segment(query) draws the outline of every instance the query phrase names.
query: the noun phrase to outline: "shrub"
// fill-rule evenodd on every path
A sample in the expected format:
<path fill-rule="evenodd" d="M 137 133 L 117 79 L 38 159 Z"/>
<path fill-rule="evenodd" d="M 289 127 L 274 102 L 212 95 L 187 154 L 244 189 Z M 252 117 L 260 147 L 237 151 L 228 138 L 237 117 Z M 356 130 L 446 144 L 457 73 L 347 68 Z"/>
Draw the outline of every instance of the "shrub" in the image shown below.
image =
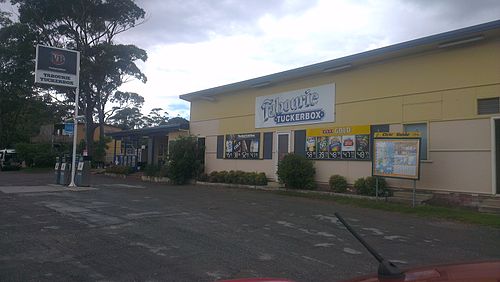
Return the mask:
<path fill-rule="evenodd" d="M 354 183 L 354 185 L 353 185 L 356 191 L 356 193 L 361 194 L 361 190 L 365 189 L 366 185 L 365 180 L 364 178 L 358 178 Z"/>
<path fill-rule="evenodd" d="M 356 181 L 354 185 L 358 194 L 370 196 L 376 196 L 376 178 L 370 176 L 365 178 L 361 178 L 357 180 Z M 386 182 L 384 178 L 378 178 L 378 196 L 392 196 L 392 192 L 387 186 Z"/>
<path fill-rule="evenodd" d="M 254 184 L 259 185 L 267 185 L 268 181 L 265 173 L 261 172 L 262 173 L 257 174 L 256 179 L 256 183 Z"/>
<path fill-rule="evenodd" d="M 170 149 L 169 176 L 173 183 L 178 184 L 184 184 L 188 180 L 198 175 L 199 173 L 202 162 L 200 158 L 204 158 L 204 155 L 200 153 L 196 137 L 190 136 L 185 137 L 180 137 L 176 140 L 171 142 Z"/>
<path fill-rule="evenodd" d="M 109 173 L 119 174 L 128 175 L 132 173 L 134 171 L 132 167 L 128 166 L 120 165 L 113 165 L 106 168 L 106 172 Z"/>
<path fill-rule="evenodd" d="M 347 190 L 347 186 L 348 186 L 346 178 L 340 175 L 332 175 L 329 180 L 329 185 L 331 190 L 335 192 L 342 193 L 346 192 Z"/>
<path fill-rule="evenodd" d="M 19 143 L 15 145 L 17 157 L 20 161 L 25 161 L 26 166 L 31 167 L 53 167 L 55 164 L 56 153 L 54 151 L 51 144 L 45 143 L 30 144 L 28 143 Z"/>
<path fill-rule="evenodd" d="M 208 176 L 208 182 L 215 183 L 219 181 L 217 181 L 218 179 L 218 172 L 216 171 L 212 171 Z"/>
<path fill-rule="evenodd" d="M 265 173 L 248 172 L 238 171 L 214 171 L 209 174 L 202 174 L 199 180 L 202 181 L 208 181 L 212 183 L 229 183 L 235 184 L 258 185 L 267 185 L 267 178 Z M 201 180 L 205 178 L 207 180 Z"/>
<path fill-rule="evenodd" d="M 197 180 L 202 182 L 206 182 L 209 181 L 209 175 L 206 173 L 201 173 L 200 175 L 199 173 Z"/>
<path fill-rule="evenodd" d="M 277 174 L 280 182 L 284 183 L 286 188 L 295 189 L 314 189 L 315 187 L 314 177 L 315 173 L 315 169 L 312 161 L 302 156 L 294 154 L 288 154 L 279 162 Z"/>

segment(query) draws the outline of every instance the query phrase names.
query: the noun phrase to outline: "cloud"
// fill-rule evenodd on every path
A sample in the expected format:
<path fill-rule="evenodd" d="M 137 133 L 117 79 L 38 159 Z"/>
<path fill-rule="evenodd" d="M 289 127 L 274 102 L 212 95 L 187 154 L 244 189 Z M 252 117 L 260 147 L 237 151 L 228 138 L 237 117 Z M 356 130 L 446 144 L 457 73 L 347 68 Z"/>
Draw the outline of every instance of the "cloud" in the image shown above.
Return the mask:
<path fill-rule="evenodd" d="M 158 105 L 168 109 L 168 103 L 179 104 L 178 95 L 248 79 L 356 53 L 459 28 L 494 20 L 500 15 L 500 5 L 496 5 L 496 1 L 420 1 L 414 0 L 400 1 L 396 0 L 376 1 L 319 0 L 314 2 L 293 0 L 269 1 L 215 1 L 188 0 L 185 5 L 175 1 L 147 1 L 146 10 L 152 10 L 148 29 L 142 31 L 138 28 L 130 32 L 136 40 L 143 42 L 150 38 L 148 48 L 149 59 L 142 68 L 148 77 L 148 83 L 144 85 L 135 83 L 136 91 L 146 97 L 146 108 Z M 161 14 L 162 18 L 154 18 L 154 13 Z M 178 109 L 183 113 L 190 114 L 186 109 Z"/>
<path fill-rule="evenodd" d="M 142 0 L 135 3 L 146 11 L 146 20 L 140 25 L 133 29 L 133 32 L 125 33 L 120 36 L 120 40 L 148 47 L 158 44 L 202 42 L 209 39 L 215 35 L 227 35 L 245 33 L 253 34 L 259 31 L 255 29 L 255 23 L 263 14 L 291 14 L 296 13 L 310 6 L 315 1 L 280 0 L 266 1 L 246 1 L 224 0 L 217 1 L 197 0 Z"/>

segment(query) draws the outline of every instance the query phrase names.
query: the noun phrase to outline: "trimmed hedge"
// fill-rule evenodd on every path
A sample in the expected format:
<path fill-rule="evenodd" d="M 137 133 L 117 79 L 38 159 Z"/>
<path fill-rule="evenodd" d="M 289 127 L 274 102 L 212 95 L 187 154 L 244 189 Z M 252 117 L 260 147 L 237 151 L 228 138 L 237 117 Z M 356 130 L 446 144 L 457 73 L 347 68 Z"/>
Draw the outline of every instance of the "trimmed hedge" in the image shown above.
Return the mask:
<path fill-rule="evenodd" d="M 250 172 L 236 171 L 230 170 L 232 171 L 214 171 L 207 175 L 206 173 L 201 174 L 198 178 L 199 181 L 207 181 L 213 183 L 229 183 L 236 184 L 253 185 L 257 185 L 262 186 L 267 185 L 267 178 L 265 173 Z"/>
<path fill-rule="evenodd" d="M 329 186 L 332 191 L 339 193 L 343 193 L 347 191 L 348 184 L 346 178 L 340 175 L 332 175 L 329 180 Z"/>
<path fill-rule="evenodd" d="M 110 173 L 119 174 L 128 175 L 134 172 L 134 170 L 132 167 L 120 165 L 114 165 L 107 167 L 105 170 L 106 173 Z"/>
<path fill-rule="evenodd" d="M 294 154 L 288 154 L 279 162 L 278 167 L 277 174 L 279 179 L 281 183 L 284 183 L 286 188 L 293 189 L 306 189 L 311 190 L 315 188 L 316 184 L 314 180 L 315 170 L 312 160 L 307 159 L 303 156 Z"/>

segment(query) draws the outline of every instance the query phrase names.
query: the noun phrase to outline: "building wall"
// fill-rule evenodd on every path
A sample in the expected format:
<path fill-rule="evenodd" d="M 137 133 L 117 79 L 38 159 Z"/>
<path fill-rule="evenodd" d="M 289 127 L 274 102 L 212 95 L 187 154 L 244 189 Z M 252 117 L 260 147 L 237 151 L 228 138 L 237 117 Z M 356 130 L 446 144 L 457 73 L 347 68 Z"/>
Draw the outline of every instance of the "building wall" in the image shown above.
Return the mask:
<path fill-rule="evenodd" d="M 492 172 L 491 163 L 492 153 L 490 115 L 477 115 L 477 98 L 500 97 L 500 61 L 498 57 L 500 40 L 470 45 L 437 50 L 371 64 L 335 74 L 324 74 L 264 88 L 217 95 L 215 101 L 196 100 L 191 103 L 191 134 L 206 137 L 206 171 L 235 169 L 265 171 L 268 176 L 274 175 L 276 159 L 256 161 L 216 159 L 216 135 L 253 132 L 291 132 L 308 128 L 361 125 L 391 124 L 391 131 L 403 131 L 403 124 L 426 123 L 428 136 L 428 160 L 422 162 L 421 180 L 417 182 L 419 188 L 479 193 L 492 193 Z M 326 84 L 334 82 L 336 87 L 335 122 L 304 126 L 255 129 L 255 98 L 278 93 Z M 356 178 L 371 175 L 371 161 L 315 161 L 318 182 L 327 182 L 330 175 L 339 173 L 346 176 L 351 184 Z M 391 185 L 410 187 L 412 182 L 392 179 Z"/>

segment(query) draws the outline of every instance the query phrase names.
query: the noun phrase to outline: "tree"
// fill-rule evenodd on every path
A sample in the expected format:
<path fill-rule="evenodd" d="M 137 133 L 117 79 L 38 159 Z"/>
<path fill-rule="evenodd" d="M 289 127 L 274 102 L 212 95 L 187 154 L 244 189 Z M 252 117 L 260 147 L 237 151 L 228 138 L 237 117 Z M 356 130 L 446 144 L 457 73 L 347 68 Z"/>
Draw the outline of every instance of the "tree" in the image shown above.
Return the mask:
<path fill-rule="evenodd" d="M 92 143 L 94 130 L 97 126 L 94 121 L 97 120 L 103 126 L 105 117 L 104 112 L 107 102 L 118 87 L 131 78 L 136 78 L 146 83 L 146 77 L 139 69 L 135 63 L 136 60 L 146 61 L 147 55 L 145 51 L 133 45 L 114 44 L 115 36 L 134 27 L 140 19 L 144 18 L 145 12 L 131 0 L 90 0 L 70 1 L 48 0 L 10 0 L 14 4 L 19 4 L 19 17 L 20 23 L 36 34 L 37 43 L 53 46 L 74 49 L 80 51 L 81 60 L 80 85 L 80 98 L 79 105 L 86 117 L 86 144 L 90 147 Z M 65 96 L 67 100 L 74 101 L 74 92 L 66 92 Z M 101 126 L 100 139 L 104 139 L 104 130 Z M 88 148 L 88 152 L 92 152 L 92 148 Z"/>
<path fill-rule="evenodd" d="M 0 12 L 0 105 L 0 148 L 11 147 L 16 143 L 23 142 L 29 142 L 29 137 L 36 134 L 42 124 L 59 120 L 67 113 L 66 105 L 54 102 L 46 92 L 38 93 L 33 84 L 34 56 L 34 46 L 37 41 L 37 35 L 25 25 L 18 23 L 14 23 L 8 18 L 9 14 L 5 12 Z"/>
<path fill-rule="evenodd" d="M 144 117 L 140 110 L 144 102 L 144 98 L 137 93 L 116 91 L 110 99 L 110 102 L 117 104 L 117 106 L 115 106 L 110 110 L 105 113 L 105 122 L 114 124 L 114 125 L 123 129 L 132 129 L 144 126 L 145 124 Z"/>
<path fill-rule="evenodd" d="M 131 107 L 125 107 L 127 108 L 122 108 L 117 111 L 109 120 L 109 122 L 122 129 L 126 130 L 133 129 L 137 129 L 145 126 L 143 116 L 139 109 L 134 107 L 130 108 Z"/>
<path fill-rule="evenodd" d="M 162 108 L 153 108 L 145 119 L 146 121 L 146 126 L 151 127 L 165 125 L 167 125 L 169 120 L 168 112 L 164 111 L 161 115 Z"/>

